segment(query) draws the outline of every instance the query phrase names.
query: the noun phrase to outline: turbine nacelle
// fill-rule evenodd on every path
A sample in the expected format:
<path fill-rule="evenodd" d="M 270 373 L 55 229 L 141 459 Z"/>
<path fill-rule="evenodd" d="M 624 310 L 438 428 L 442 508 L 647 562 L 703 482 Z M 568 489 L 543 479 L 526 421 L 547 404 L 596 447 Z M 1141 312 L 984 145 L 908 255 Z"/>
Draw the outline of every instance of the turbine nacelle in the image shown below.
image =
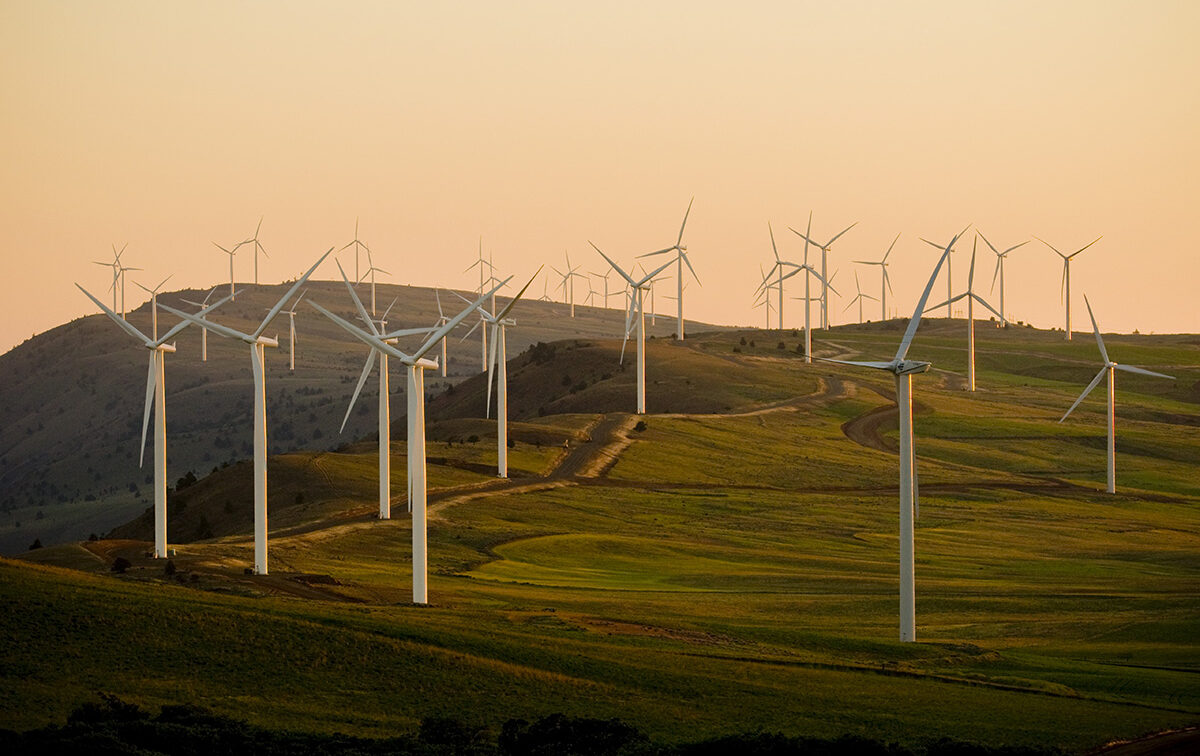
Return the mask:
<path fill-rule="evenodd" d="M 903 360 L 894 361 L 892 371 L 897 375 L 906 375 L 923 373 L 928 371 L 931 366 L 930 362 L 903 359 Z"/>

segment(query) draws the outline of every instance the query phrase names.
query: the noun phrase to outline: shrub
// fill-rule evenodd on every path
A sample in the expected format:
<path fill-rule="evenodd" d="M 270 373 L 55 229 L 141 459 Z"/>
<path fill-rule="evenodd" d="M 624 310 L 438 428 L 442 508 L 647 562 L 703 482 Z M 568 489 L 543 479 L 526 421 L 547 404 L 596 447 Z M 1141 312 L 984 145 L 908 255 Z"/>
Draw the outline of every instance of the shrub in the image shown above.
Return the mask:
<path fill-rule="evenodd" d="M 634 427 L 634 432 L 644 432 L 647 428 L 647 424 L 643 421 L 639 420 Z"/>
<path fill-rule="evenodd" d="M 164 566 L 164 573 L 169 576 L 176 574 L 177 568 L 173 560 L 168 559 Z"/>
<path fill-rule="evenodd" d="M 43 548 L 40 538 L 35 538 L 35 540 L 29 547 L 30 551 Z"/>
<path fill-rule="evenodd" d="M 118 557 L 113 563 L 110 570 L 119 574 L 124 574 L 126 570 L 132 567 L 132 563 L 127 559 L 123 557 Z"/>

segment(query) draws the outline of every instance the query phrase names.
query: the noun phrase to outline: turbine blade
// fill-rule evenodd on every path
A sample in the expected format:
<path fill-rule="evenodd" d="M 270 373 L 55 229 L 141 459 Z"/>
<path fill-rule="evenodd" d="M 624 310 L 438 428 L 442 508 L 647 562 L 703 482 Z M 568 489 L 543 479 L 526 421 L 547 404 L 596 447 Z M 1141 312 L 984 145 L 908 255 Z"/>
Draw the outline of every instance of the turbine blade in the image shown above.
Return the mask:
<path fill-rule="evenodd" d="M 913 338 L 920 323 L 921 316 L 924 311 L 926 303 L 942 266 L 948 258 L 953 247 L 960 235 L 966 231 L 965 227 L 963 231 L 953 237 L 935 266 L 930 278 L 909 322 L 903 339 L 897 351 L 895 359 L 899 361 L 905 359 Z"/>
<path fill-rule="evenodd" d="M 898 240 L 901 234 L 899 232 L 893 240 L 884 256 L 880 262 L 880 264 L 885 263 L 887 258 L 890 254 L 895 244 Z"/>
<path fill-rule="evenodd" d="M 1010 252 L 1030 242 L 1026 240 L 1009 248 L 1005 250 L 1004 254 L 1006 255 Z"/>
<path fill-rule="evenodd" d="M 345 273 L 340 264 L 340 261 L 336 261 L 337 266 L 357 311 L 360 318 L 367 326 L 372 335 L 378 336 L 379 333 L 372 318 L 368 314 L 360 298 L 358 297 L 353 285 L 349 281 Z"/>
<path fill-rule="evenodd" d="M 1097 237 L 1097 238 L 1083 247 L 1068 256 L 1068 258 L 1072 258 L 1096 243 L 1103 237 Z"/>
<path fill-rule="evenodd" d="M 1003 257 L 998 256 L 996 266 L 994 272 L 993 279 L 989 291 L 994 290 L 996 282 L 998 278 L 1000 271 L 1002 263 Z"/>
<path fill-rule="evenodd" d="M 1121 364 L 1117 364 L 1115 367 L 1120 370 L 1141 375 L 1163 378 L 1172 380 L 1176 380 L 1175 377 L 1159 373 L 1133 366 Z"/>
<path fill-rule="evenodd" d="M 824 245 L 823 249 L 828 249 L 839 238 L 854 227 L 858 222 L 856 221 L 833 237 L 829 242 Z"/>
<path fill-rule="evenodd" d="M 1064 258 L 1068 257 L 1065 255 L 1055 247 L 1039 237 L 1035 236 L 1033 238 L 1039 241 L 1044 244 L 1059 255 L 1059 256 Z"/>
<path fill-rule="evenodd" d="M 971 292 L 973 291 L 973 280 L 976 258 L 976 243 L 973 242 L 972 256 L 969 268 L 968 286 L 966 291 Z"/>
<path fill-rule="evenodd" d="M 1093 327 L 1094 334 L 1102 357 L 1106 364 L 1111 362 L 1102 339 L 1099 328 L 1088 300 L 1086 294 L 1084 296 L 1085 302 Z"/>
<path fill-rule="evenodd" d="M 1104 377 L 1108 367 L 1106 366 L 1099 371 L 1095 377 L 1083 392 L 1060 419 L 1059 422 L 1063 422 L 1071 413 L 1083 400 L 1099 383 Z"/>
<path fill-rule="evenodd" d="M 1006 322 L 1002 314 L 1000 313 L 980 296 L 971 292 L 970 297 L 998 317 L 1002 323 Z"/>
<path fill-rule="evenodd" d="M 491 342 L 489 345 L 489 352 L 487 376 L 487 396 L 485 408 L 485 418 L 490 418 L 490 402 L 492 391 L 494 369 L 496 364 L 499 323 L 496 323 L 492 328 Z"/>
<path fill-rule="evenodd" d="M 353 393 L 338 434 L 343 432 L 361 391 L 374 365 L 376 357 L 376 351 L 373 349 L 369 349 L 366 361 L 355 389 Z"/>
<path fill-rule="evenodd" d="M 102 303 L 76 282 L 76 286 L 90 299 L 115 323 L 128 334 L 141 341 L 148 347 L 154 346 L 154 342 L 146 336 L 126 320 L 122 318 Z"/>
<path fill-rule="evenodd" d="M 151 350 L 150 355 L 146 386 L 144 410 L 141 443 L 139 447 L 139 469 L 143 466 L 147 433 L 152 404 L 157 387 L 157 381 L 156 360 L 159 352 Z"/>
<path fill-rule="evenodd" d="M 998 256 L 1001 256 L 1001 254 L 993 244 L 977 229 L 976 234 L 978 238 L 982 238 L 990 249 Z"/>
<path fill-rule="evenodd" d="M 513 307 L 521 298 L 528 288 L 540 273 L 544 266 L 540 266 L 533 275 L 512 300 L 502 309 L 500 313 L 496 315 L 496 320 L 500 320 L 506 317 Z M 589 288 L 590 290 L 590 281 Z"/>
<path fill-rule="evenodd" d="M 407 364 L 415 360 L 415 359 L 386 343 L 373 334 L 367 332 L 329 311 L 313 300 L 309 300 L 309 304 L 327 317 L 344 330 L 367 345 L 398 359 Z"/>
<path fill-rule="evenodd" d="M 689 202 L 687 210 L 685 211 L 685 215 L 681 226 L 677 241 L 677 246 L 681 245 L 684 231 L 688 217 L 690 214 L 690 210 L 694 201 L 694 195 Z"/>
<path fill-rule="evenodd" d="M 633 286 L 637 285 L 633 278 L 622 269 L 606 255 L 593 243 L 589 239 L 589 243 L 610 265 L 615 270 Z"/>
<path fill-rule="evenodd" d="M 155 342 L 155 346 L 161 345 L 167 343 L 176 335 L 193 323 L 188 320 L 183 320 L 170 329 Z M 195 315 L 202 318 L 230 300 L 233 295 L 231 294 L 223 297 L 212 304 L 203 306 Z M 157 306 L 161 309 L 167 309 L 161 303 Z"/>
<path fill-rule="evenodd" d="M 475 311 L 484 301 L 509 282 L 513 276 L 509 276 L 489 291 L 483 294 L 470 305 L 435 331 L 429 338 L 414 354 L 410 360 L 418 360 L 460 323 L 471 313 Z M 404 357 L 406 365 L 410 358 Z"/>
<path fill-rule="evenodd" d="M 308 280 L 311 275 L 334 250 L 331 246 L 288 290 L 283 297 L 279 299 L 253 334 L 254 339 L 260 336 L 266 328 L 286 303 Z"/>
<path fill-rule="evenodd" d="M 851 361 L 828 358 L 816 357 L 821 361 L 845 365 L 878 369 L 892 371 L 894 366 L 893 362 L 871 361 Z"/>
<path fill-rule="evenodd" d="M 680 255 L 695 279 L 699 285 L 703 286 L 702 285 L 686 253 L 681 251 L 680 250 Z"/>
<path fill-rule="evenodd" d="M 237 331 L 228 327 L 208 320 L 198 315 L 183 312 L 160 303 L 159 308 L 220 335 L 250 343 L 256 342 L 257 337 Z"/>

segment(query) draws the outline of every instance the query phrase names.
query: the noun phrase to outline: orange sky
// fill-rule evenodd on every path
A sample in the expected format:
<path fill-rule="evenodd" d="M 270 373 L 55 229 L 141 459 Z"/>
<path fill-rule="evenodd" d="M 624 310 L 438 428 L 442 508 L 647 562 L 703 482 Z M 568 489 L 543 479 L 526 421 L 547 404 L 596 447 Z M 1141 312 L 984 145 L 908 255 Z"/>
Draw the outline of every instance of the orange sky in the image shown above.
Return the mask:
<path fill-rule="evenodd" d="M 169 288 L 210 286 L 227 276 L 226 258 L 211 245 L 243 239 L 264 215 L 262 277 L 274 282 L 303 270 L 321 251 L 350 241 L 355 220 L 395 282 L 466 287 L 479 235 L 504 271 L 527 275 L 541 262 L 560 264 L 564 249 L 591 270 L 603 270 L 587 239 L 621 260 L 673 243 L 684 208 L 696 196 L 686 240 L 703 285 L 688 290 L 688 317 L 731 323 L 761 323 L 750 307 L 760 263 L 771 257 L 765 223 L 773 222 L 785 256 L 800 250 L 786 225 L 802 226 L 813 210 L 815 236 L 828 236 L 857 220 L 830 258 L 843 291 L 854 289 L 851 259 L 876 257 L 900 231 L 892 269 L 897 305 L 908 314 L 937 254 L 916 237 L 946 238 L 969 222 L 1006 247 L 1036 234 L 1065 249 L 1105 236 L 1073 266 L 1074 326 L 1087 327 L 1081 294 L 1088 293 L 1105 330 L 1200 331 L 1197 172 L 1200 167 L 1200 22 L 1197 2 L 643 3 L 397 3 L 69 2 L 0 0 L 1 222 L 7 274 L 0 281 L 0 350 L 94 308 L 71 284 L 103 292 L 110 244 L 129 242 L 128 263 L 145 269 L 146 284 L 174 272 Z M 1006 304 L 1014 317 L 1045 327 L 1061 325 L 1058 258 L 1036 241 L 1012 254 Z M 979 263 L 985 291 L 995 265 L 990 254 Z M 965 283 L 969 245 L 953 270 Z M 250 277 L 249 257 L 239 259 L 238 280 Z M 875 293 L 878 276 L 863 270 L 863 284 Z M 800 323 L 800 310 L 790 305 L 788 326 Z M 852 316 L 833 304 L 835 323 Z"/>

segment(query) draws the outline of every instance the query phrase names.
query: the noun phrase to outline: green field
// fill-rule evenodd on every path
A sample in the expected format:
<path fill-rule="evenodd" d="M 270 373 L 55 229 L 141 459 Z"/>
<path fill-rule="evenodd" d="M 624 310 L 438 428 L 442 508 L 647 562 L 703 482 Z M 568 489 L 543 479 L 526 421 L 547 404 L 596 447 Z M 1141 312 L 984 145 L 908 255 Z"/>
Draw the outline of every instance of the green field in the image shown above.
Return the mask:
<path fill-rule="evenodd" d="M 793 333 L 733 332 L 649 344 L 648 402 L 677 414 L 645 416 L 646 429 L 613 434 L 615 462 L 598 474 L 556 475 L 557 464 L 601 444 L 612 397 L 634 404 L 627 371 L 552 400 L 577 414 L 531 414 L 514 425 L 513 480 L 503 485 L 488 472 L 496 457 L 493 425 L 463 418 L 431 423 L 430 606 L 411 605 L 410 526 L 404 508 L 404 443 L 393 443 L 394 520 L 374 521 L 374 450 L 369 442 L 321 454 L 273 458 L 271 576 L 245 577 L 252 550 L 238 464 L 200 481 L 181 516 L 215 524 L 214 538 L 179 543 L 174 578 L 145 556 L 136 523 L 118 539 L 54 547 L 0 563 L 3 638 L 0 728 L 23 730 L 61 721 L 77 706 L 107 692 L 146 707 L 187 702 L 270 728 L 385 736 L 411 730 L 426 716 L 450 716 L 482 727 L 555 713 L 626 720 L 662 743 L 759 730 L 824 737 L 851 734 L 916 746 L 944 737 L 995 745 L 1049 745 L 1080 753 L 1110 741 L 1200 722 L 1200 345 L 1183 337 L 1110 337 L 1112 357 L 1178 376 L 1175 382 L 1121 375 L 1118 384 L 1117 495 L 1105 494 L 1103 387 L 1062 424 L 1057 420 L 1099 367 L 1094 340 L 1019 328 L 978 330 L 979 392 L 963 392 L 963 322 L 924 325 L 910 355 L 936 361 L 935 370 L 914 380 L 921 499 L 916 538 L 918 644 L 898 643 L 895 415 L 869 427 L 862 418 L 890 404 L 891 377 L 798 358 Z M 899 330 L 889 325 L 839 328 L 813 342 L 818 355 L 887 359 L 893 353 Z M 550 387 L 571 362 L 524 366 L 528 379 Z M 727 367 L 731 382 L 708 407 L 682 395 L 719 382 Z M 124 577 L 108 572 L 117 554 L 135 564 Z M 232 496 L 237 515 L 222 516 Z M 597 396 L 593 412 L 577 408 Z"/>

